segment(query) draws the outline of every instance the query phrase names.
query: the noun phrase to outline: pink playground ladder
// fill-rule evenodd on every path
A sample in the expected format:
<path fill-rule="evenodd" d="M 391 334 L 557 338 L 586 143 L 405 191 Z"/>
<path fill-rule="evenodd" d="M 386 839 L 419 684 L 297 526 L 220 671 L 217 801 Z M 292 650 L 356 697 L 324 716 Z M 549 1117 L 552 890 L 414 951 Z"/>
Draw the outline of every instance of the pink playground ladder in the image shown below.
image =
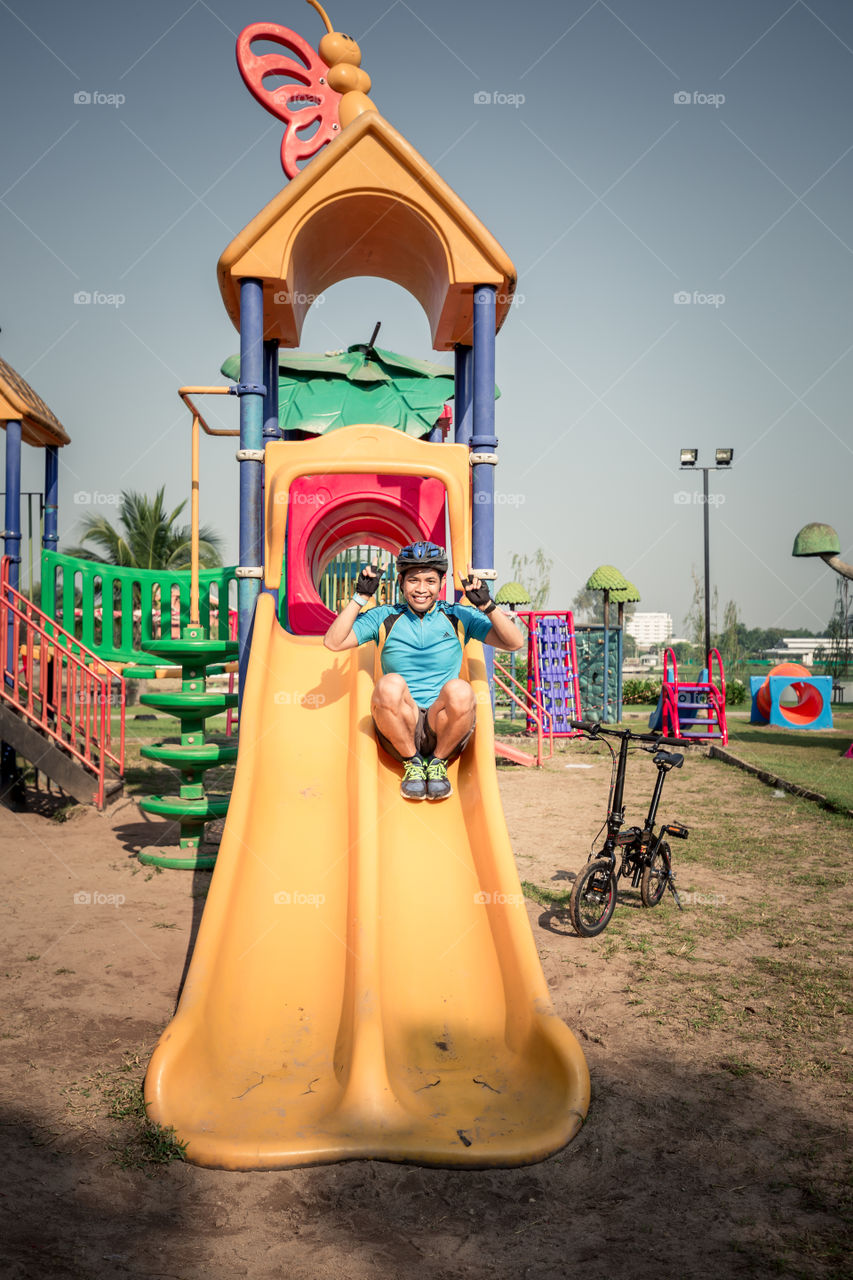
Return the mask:
<path fill-rule="evenodd" d="M 668 736 L 690 738 L 699 741 L 719 739 L 724 746 L 728 739 L 725 705 L 726 692 L 723 665 L 719 652 L 715 649 L 709 651 L 707 661 L 707 681 L 679 682 L 676 659 L 673 651 L 668 648 L 664 651 L 662 695 L 662 717 L 663 733 Z M 718 682 L 714 681 L 714 667 L 716 663 Z M 672 674 L 669 675 L 670 662 Z"/>

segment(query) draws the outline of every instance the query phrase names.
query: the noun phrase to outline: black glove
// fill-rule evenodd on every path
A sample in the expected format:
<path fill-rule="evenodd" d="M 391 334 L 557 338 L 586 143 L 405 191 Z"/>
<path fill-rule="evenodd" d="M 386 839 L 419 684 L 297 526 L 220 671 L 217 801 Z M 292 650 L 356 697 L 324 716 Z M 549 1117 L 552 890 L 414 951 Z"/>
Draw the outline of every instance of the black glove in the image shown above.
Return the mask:
<path fill-rule="evenodd" d="M 484 613 L 489 614 L 496 608 L 496 604 L 491 599 L 487 584 L 481 583 L 476 587 L 472 585 L 474 578 L 461 577 L 460 580 L 466 596 L 470 603 Z"/>
<path fill-rule="evenodd" d="M 355 589 L 356 594 L 371 597 L 377 590 L 381 579 L 375 564 L 362 569 L 358 577 Z"/>

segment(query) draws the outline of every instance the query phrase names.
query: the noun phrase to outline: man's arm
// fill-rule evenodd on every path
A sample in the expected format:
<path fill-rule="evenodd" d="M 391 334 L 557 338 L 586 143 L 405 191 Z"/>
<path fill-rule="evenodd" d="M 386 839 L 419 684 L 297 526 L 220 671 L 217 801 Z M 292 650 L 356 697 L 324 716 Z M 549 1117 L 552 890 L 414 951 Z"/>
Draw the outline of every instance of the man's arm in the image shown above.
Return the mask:
<path fill-rule="evenodd" d="M 353 625 L 361 610 L 361 603 L 353 597 L 334 620 L 324 636 L 324 646 L 334 652 L 337 652 L 357 647 L 359 642 L 352 629 Z"/>
<path fill-rule="evenodd" d="M 505 614 L 501 609 L 496 607 L 491 614 L 492 627 L 481 642 L 503 651 L 511 652 L 519 650 L 524 643 L 524 639 L 512 619 Z"/>
<path fill-rule="evenodd" d="M 500 610 L 490 596 L 487 584 L 472 575 L 470 566 L 468 566 L 468 577 L 461 577 L 462 586 L 468 600 L 483 614 L 491 618 L 491 629 L 482 637 L 482 642 L 503 651 L 512 652 L 522 648 L 523 638 L 511 619 Z"/>
<path fill-rule="evenodd" d="M 353 625 L 361 610 L 378 588 L 380 578 L 375 566 L 371 565 L 362 569 L 357 580 L 355 594 L 335 619 L 324 636 L 324 646 L 334 652 L 344 651 L 358 646 L 359 641 L 353 631 Z"/>

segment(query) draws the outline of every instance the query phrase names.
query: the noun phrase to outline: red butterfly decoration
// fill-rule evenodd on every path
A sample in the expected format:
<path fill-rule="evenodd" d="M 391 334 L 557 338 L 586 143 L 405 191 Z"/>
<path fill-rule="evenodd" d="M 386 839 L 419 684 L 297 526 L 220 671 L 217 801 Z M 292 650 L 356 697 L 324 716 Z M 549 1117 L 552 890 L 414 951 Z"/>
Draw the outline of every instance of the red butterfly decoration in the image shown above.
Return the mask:
<path fill-rule="evenodd" d="M 247 88 L 263 107 L 286 124 L 281 149 L 281 161 L 284 172 L 290 179 L 298 175 L 300 162 L 309 159 L 339 133 L 338 106 L 342 95 L 330 88 L 326 80 L 328 65 L 308 43 L 295 32 L 279 25 L 260 22 L 246 27 L 238 37 L 236 49 L 238 68 Z M 283 47 L 282 53 L 255 54 L 251 42 L 262 39 Z M 264 82 L 270 76 L 289 76 L 295 83 L 268 88 Z M 320 126 L 307 138 L 299 135 L 316 123 Z M 284 50 L 295 55 L 299 61 L 287 56 Z"/>

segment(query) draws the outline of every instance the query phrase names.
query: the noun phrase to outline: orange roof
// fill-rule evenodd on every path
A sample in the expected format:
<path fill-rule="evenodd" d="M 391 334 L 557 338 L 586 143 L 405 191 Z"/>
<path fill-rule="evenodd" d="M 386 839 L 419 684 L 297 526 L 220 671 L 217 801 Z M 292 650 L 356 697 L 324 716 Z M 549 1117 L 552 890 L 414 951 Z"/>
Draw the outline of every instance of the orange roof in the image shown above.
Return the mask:
<path fill-rule="evenodd" d="M 22 424 L 22 437 L 25 443 L 35 446 L 56 445 L 60 446 L 70 443 L 70 438 L 61 424 L 51 411 L 25 380 L 6 362 L 0 358 L 0 423 L 4 428 L 9 420 L 20 420 Z"/>
<path fill-rule="evenodd" d="M 490 283 L 498 288 L 497 329 L 507 316 L 516 282 L 515 267 L 501 246 L 458 196 L 404 138 L 377 111 L 365 111 L 328 145 L 255 217 L 222 254 L 218 267 L 220 290 L 229 316 L 239 329 L 239 280 L 250 276 L 264 281 L 264 335 L 290 348 L 299 344 L 303 322 L 313 300 L 334 283 L 351 277 L 378 276 L 400 284 L 417 298 L 428 316 L 435 350 L 447 350 L 472 340 L 473 286 Z"/>

